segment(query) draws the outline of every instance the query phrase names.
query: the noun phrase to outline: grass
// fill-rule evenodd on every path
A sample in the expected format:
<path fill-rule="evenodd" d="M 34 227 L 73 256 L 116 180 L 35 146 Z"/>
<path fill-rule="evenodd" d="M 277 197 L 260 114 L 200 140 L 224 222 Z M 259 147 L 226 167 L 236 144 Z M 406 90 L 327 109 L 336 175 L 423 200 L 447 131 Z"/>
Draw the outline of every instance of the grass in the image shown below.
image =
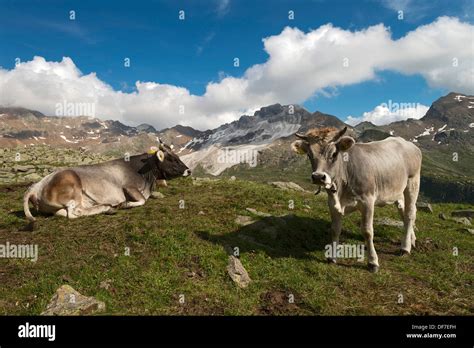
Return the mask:
<path fill-rule="evenodd" d="M 375 243 L 381 267 L 378 274 L 368 273 L 365 264 L 352 259 L 341 259 L 337 265 L 326 264 L 323 247 L 329 242 L 329 216 L 324 197 L 307 193 L 283 191 L 264 184 L 240 180 L 224 180 L 193 185 L 191 180 L 179 179 L 160 191 L 166 198 L 148 201 L 145 206 L 119 212 L 115 215 L 101 215 L 69 220 L 59 217 L 40 217 L 33 232 L 20 231 L 26 224 L 23 216 L 21 198 L 27 186 L 0 186 L 0 243 L 38 244 L 39 256 L 36 264 L 28 260 L 0 259 L 0 315 L 36 315 L 43 311 L 56 289 L 63 284 L 69 284 L 84 295 L 93 296 L 105 302 L 107 315 L 388 315 L 423 314 L 472 315 L 474 302 L 473 283 L 474 238 L 456 222 L 437 218 L 440 211 L 449 216 L 451 210 L 472 207 L 460 204 L 434 204 L 434 214 L 418 212 L 417 248 L 407 257 L 397 256 L 402 230 L 393 227 L 375 225 Z M 241 261 L 253 280 L 247 289 L 239 289 L 226 273 L 228 254 L 239 247 Z M 355 214 L 345 217 L 342 243 L 364 243 L 358 229 L 359 215 Z M 395 207 L 377 208 L 375 216 L 398 218 Z M 234 222 L 238 215 L 250 215 L 256 222 L 243 227 Z M 273 214 L 269 217 L 253 216 L 246 207 Z M 111 283 L 108 289 L 99 286 L 104 281 Z M 459 248 L 459 256 L 453 256 L 453 247 Z M 294 209 L 289 208 L 289 200 L 294 201 Z M 184 209 L 180 209 L 180 200 L 184 200 Z M 129 248 L 130 256 L 125 255 L 125 248 Z M 291 294 L 295 303 L 287 301 Z M 178 300 L 184 295 L 184 305 Z M 404 303 L 398 303 L 402 294 Z"/>

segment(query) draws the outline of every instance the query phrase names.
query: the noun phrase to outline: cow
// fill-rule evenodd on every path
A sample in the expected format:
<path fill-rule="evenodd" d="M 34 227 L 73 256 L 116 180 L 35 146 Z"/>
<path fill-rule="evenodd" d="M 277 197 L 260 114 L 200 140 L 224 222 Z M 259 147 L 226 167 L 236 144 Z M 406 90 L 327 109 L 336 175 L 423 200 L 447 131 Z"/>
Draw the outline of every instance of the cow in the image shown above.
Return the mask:
<path fill-rule="evenodd" d="M 337 246 L 341 230 L 343 216 L 357 210 L 362 214 L 361 229 L 365 239 L 368 252 L 368 269 L 372 272 L 377 272 L 379 268 L 378 257 L 374 247 L 373 238 L 373 225 L 374 207 L 389 204 L 395 204 L 404 223 L 404 229 L 405 235 L 401 243 L 401 254 L 410 254 L 412 246 L 415 247 L 416 236 L 414 230 L 416 215 L 416 203 L 419 191 L 422 156 L 420 149 L 414 144 L 399 137 L 389 137 L 383 140 L 366 143 L 357 143 L 353 137 L 345 135 L 347 126 L 341 130 L 331 127 L 312 129 L 303 134 L 296 133 L 297 140 L 291 144 L 292 150 L 299 154 L 306 154 L 311 163 L 312 169 L 311 179 L 313 183 L 325 189 L 328 194 L 328 202 L 331 218 L 331 234 L 333 245 Z M 337 258 L 328 257 L 328 262 L 335 263 Z"/>
<path fill-rule="evenodd" d="M 98 164 L 73 167 L 58 170 L 48 175 L 38 182 L 29 187 L 23 198 L 25 217 L 32 222 L 36 220 L 32 215 L 29 208 L 29 202 L 33 204 L 37 211 L 48 214 L 53 214 L 70 218 L 111 212 L 118 208 L 130 208 L 143 205 L 150 196 L 156 184 L 166 185 L 166 180 L 191 174 L 190 170 L 168 146 L 160 141 L 159 147 L 153 147 L 146 153 L 114 160 Z"/>

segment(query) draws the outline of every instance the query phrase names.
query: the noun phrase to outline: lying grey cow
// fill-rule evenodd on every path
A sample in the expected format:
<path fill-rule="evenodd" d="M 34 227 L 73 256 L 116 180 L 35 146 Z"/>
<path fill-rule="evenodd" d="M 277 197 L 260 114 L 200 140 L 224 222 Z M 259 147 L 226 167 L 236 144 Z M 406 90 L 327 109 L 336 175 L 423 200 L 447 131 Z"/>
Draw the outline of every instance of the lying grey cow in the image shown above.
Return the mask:
<path fill-rule="evenodd" d="M 28 208 L 31 201 L 38 211 L 72 218 L 103 213 L 116 208 L 129 208 L 143 205 L 150 196 L 157 181 L 160 182 L 180 176 L 188 176 L 191 172 L 187 167 L 167 145 L 160 143 L 160 147 L 151 149 L 148 153 L 132 156 L 128 159 L 118 159 L 99 164 L 81 166 L 59 170 L 48 175 L 28 189 L 24 196 L 24 211 L 27 218 L 31 221 L 36 221 Z"/>
<path fill-rule="evenodd" d="M 295 134 L 300 139 L 292 143 L 292 149 L 299 154 L 307 154 L 312 166 L 312 179 L 313 183 L 325 188 L 328 193 L 328 203 L 332 220 L 332 242 L 338 244 L 341 231 L 342 221 L 342 216 L 357 210 L 361 211 L 362 219 L 361 229 L 365 239 L 368 252 L 368 262 L 369 270 L 377 272 L 379 268 L 378 258 L 373 243 L 373 224 L 374 206 L 395 203 L 404 222 L 405 236 L 402 240 L 401 247 L 402 253 L 410 253 L 411 247 L 415 245 L 414 225 L 416 217 L 416 203 L 419 191 L 422 155 L 417 146 L 399 137 L 390 137 L 384 140 L 367 143 L 356 143 L 352 137 L 344 136 L 347 127 L 340 131 L 334 128 L 313 129 L 304 134 Z M 329 262 L 336 262 L 335 258 L 328 258 Z"/>

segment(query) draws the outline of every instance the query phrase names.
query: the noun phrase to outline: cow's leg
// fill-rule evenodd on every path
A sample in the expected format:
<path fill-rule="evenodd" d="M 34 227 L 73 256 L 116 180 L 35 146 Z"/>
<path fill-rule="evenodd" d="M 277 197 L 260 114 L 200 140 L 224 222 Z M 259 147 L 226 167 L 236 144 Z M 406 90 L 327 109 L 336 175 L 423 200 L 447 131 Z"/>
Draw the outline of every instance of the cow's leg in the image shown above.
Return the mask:
<path fill-rule="evenodd" d="M 55 215 L 59 216 L 68 217 L 68 214 L 66 209 L 60 209 L 56 211 L 55 214 Z"/>
<path fill-rule="evenodd" d="M 127 196 L 127 201 L 122 204 L 121 207 L 124 208 L 130 208 L 144 205 L 146 201 L 145 197 L 143 195 L 137 188 L 131 187 L 126 187 L 124 188 L 123 188 L 126 198 Z"/>
<path fill-rule="evenodd" d="M 43 191 L 45 204 L 53 208 L 57 208 L 56 214 L 60 216 L 65 216 L 68 218 L 76 218 L 81 215 L 77 213 L 77 207 L 81 206 L 82 202 L 82 183 L 77 173 L 72 170 L 64 170 L 54 175 Z"/>
<path fill-rule="evenodd" d="M 80 209 L 78 209 L 76 201 L 72 200 L 66 204 L 67 217 L 70 219 L 76 218 L 80 216 L 81 216 L 80 211 Z"/>
<path fill-rule="evenodd" d="M 99 205 L 88 208 L 80 208 L 76 210 L 76 214 L 78 214 L 78 216 L 86 216 L 95 215 L 107 212 L 113 209 L 112 206 L 108 205 Z"/>
<path fill-rule="evenodd" d="M 336 248 L 339 242 L 339 239 L 342 227 L 342 214 L 340 213 L 340 209 L 338 209 L 332 205 L 331 204 L 331 198 L 329 201 L 329 208 L 331 216 L 331 230 L 332 248 L 334 248 L 333 256 L 327 258 L 327 261 L 331 263 L 336 263 Z"/>
<path fill-rule="evenodd" d="M 404 208 L 404 199 L 400 199 L 395 202 L 395 203 L 400 217 L 403 222 L 404 220 L 405 215 Z"/>
<path fill-rule="evenodd" d="M 419 191 L 419 183 L 420 179 L 419 175 L 408 179 L 407 186 L 404 191 L 405 203 L 404 226 L 405 232 L 405 236 L 402 240 L 401 247 L 402 253 L 407 253 L 408 255 L 411 251 L 411 246 L 415 247 L 416 242 L 416 238 L 414 228 L 416 217 L 416 203 Z"/>
<path fill-rule="evenodd" d="M 374 246 L 373 239 L 374 234 L 373 231 L 374 200 L 372 197 L 368 197 L 364 202 L 361 207 L 362 221 L 361 225 L 361 229 L 365 239 L 368 252 L 368 267 L 371 272 L 377 272 L 379 268 L 378 257 Z"/>

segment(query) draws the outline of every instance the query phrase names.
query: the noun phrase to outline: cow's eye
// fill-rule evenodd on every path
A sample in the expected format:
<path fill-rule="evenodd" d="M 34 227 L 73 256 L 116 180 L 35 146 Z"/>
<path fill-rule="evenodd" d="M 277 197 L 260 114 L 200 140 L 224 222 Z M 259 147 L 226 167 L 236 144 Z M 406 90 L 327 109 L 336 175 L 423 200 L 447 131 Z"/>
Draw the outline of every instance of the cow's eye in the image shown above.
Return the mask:
<path fill-rule="evenodd" d="M 337 158 L 338 152 L 339 151 L 335 151 L 332 155 L 331 157 L 333 161 L 334 160 Z"/>

